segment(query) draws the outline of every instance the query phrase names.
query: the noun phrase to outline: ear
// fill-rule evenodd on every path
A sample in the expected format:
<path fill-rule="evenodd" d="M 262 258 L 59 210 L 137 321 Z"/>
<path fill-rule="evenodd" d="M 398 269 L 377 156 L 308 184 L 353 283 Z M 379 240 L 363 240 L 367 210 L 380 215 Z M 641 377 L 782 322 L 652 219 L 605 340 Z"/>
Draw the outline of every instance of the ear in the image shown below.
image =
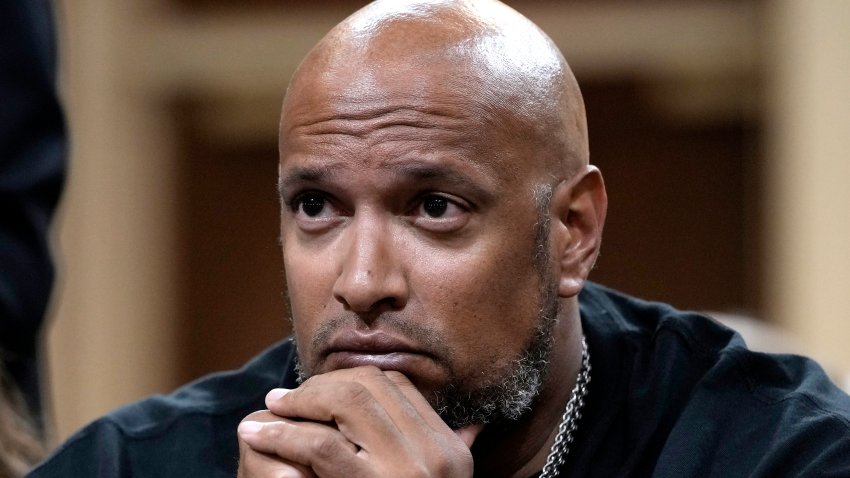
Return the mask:
<path fill-rule="evenodd" d="M 559 267 L 559 295 L 564 298 L 573 297 L 580 292 L 589 273 L 594 265 L 600 250 L 601 238 L 607 210 L 607 196 L 601 172 L 595 166 L 586 166 L 570 179 L 559 184 L 553 193 L 552 200 L 553 222 L 551 231 L 553 235 L 552 242 Z"/>

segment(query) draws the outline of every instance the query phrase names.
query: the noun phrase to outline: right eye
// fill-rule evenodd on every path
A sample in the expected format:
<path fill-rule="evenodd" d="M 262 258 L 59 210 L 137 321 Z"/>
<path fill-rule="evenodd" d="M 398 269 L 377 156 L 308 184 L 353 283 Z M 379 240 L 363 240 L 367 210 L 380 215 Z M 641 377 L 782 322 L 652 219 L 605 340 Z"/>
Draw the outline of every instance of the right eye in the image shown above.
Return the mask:
<path fill-rule="evenodd" d="M 297 224 L 303 230 L 316 232 L 330 225 L 343 214 L 334 204 L 334 202 L 325 195 L 317 192 L 306 192 L 299 195 L 292 201 L 290 206 Z"/>
<path fill-rule="evenodd" d="M 296 204 L 299 210 L 309 217 L 316 217 L 321 214 L 325 207 L 326 200 L 324 197 L 317 194 L 305 194 L 300 197 Z"/>

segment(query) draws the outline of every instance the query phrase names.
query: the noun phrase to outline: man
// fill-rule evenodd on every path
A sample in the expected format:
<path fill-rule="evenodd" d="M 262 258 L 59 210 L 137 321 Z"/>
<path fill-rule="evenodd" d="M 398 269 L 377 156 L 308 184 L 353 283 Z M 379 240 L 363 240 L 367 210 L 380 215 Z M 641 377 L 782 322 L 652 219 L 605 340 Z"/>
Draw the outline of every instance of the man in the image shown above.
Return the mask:
<path fill-rule="evenodd" d="M 587 135 L 581 95 L 565 61 L 549 39 L 525 18 L 496 1 L 386 1 L 371 4 L 336 27 L 306 58 L 294 76 L 283 107 L 280 136 L 281 237 L 295 334 L 236 372 L 203 379 L 167 397 L 153 398 L 120 410 L 85 428 L 32 476 L 314 476 L 499 476 L 847 476 L 850 472 L 850 398 L 840 393 L 810 361 L 750 353 L 737 335 L 703 317 L 630 298 L 584 281 L 598 255 L 607 197 L 600 172 L 588 163 Z"/>

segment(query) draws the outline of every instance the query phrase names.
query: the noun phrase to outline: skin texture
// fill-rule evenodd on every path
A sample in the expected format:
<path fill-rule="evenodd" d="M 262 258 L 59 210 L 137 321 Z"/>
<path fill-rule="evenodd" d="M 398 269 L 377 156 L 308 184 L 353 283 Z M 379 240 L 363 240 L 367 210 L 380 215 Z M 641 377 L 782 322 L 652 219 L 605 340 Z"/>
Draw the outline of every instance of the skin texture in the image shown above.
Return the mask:
<path fill-rule="evenodd" d="M 473 476 L 527 476 L 541 469 L 579 368 L 581 332 L 577 296 L 598 253 L 607 202 L 600 172 L 588 164 L 586 125 L 580 93 L 564 59 L 548 38 L 526 19 L 498 2 L 384 2 L 372 3 L 332 30 L 306 58 L 292 80 L 283 108 L 280 136 L 281 235 L 295 336 L 306 381 L 295 391 L 272 390 L 267 398 L 267 409 L 248 416 L 240 427 L 240 476 Z M 529 410 L 518 420 L 494 420 L 491 424 L 471 423 L 453 431 L 433 409 L 439 393 L 450 383 L 473 391 L 502 380 L 525 352 L 540 321 L 540 310 L 553 304 L 556 311 L 549 371 Z M 540 191 L 549 199 L 540 212 Z"/>

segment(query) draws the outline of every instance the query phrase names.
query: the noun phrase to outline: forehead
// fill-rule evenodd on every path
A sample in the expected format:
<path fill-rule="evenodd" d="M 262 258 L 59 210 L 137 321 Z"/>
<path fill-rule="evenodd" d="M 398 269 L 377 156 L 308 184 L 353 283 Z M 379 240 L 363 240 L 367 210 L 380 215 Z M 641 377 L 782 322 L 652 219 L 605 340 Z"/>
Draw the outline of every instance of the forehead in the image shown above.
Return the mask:
<path fill-rule="evenodd" d="M 428 49 L 400 54 L 395 45 L 392 50 L 372 48 L 366 51 L 348 49 L 332 50 L 317 55 L 295 77 L 288 93 L 283 112 L 283 126 L 296 126 L 327 117 L 337 116 L 363 119 L 389 111 L 406 109 L 423 113 L 429 113 L 470 120 L 482 117 L 492 109 L 489 89 L 482 87 L 480 75 L 466 62 L 444 49 Z"/>
<path fill-rule="evenodd" d="M 501 109 L 493 106 L 489 91 L 472 78 L 469 69 L 441 59 L 419 55 L 411 59 L 357 63 L 357 67 L 329 65 L 300 76 L 291 87 L 285 103 L 281 124 L 280 150 L 282 167 L 291 159 L 308 150 L 313 156 L 324 151 L 331 155 L 363 158 L 364 151 L 409 162 L 413 154 L 424 160 L 437 160 L 441 152 L 470 163 L 477 169 L 487 169 L 493 175 L 506 178 L 515 177 L 518 163 L 512 142 L 505 132 L 511 128 L 511 122 Z"/>

